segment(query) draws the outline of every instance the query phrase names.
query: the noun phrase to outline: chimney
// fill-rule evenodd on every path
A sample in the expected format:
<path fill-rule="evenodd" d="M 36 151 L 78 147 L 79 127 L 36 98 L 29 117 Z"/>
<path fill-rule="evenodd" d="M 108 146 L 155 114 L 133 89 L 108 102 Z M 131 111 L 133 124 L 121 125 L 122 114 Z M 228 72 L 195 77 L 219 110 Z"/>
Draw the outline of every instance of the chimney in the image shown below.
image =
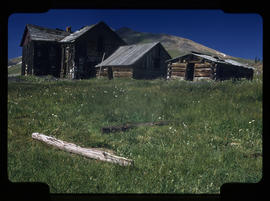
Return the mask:
<path fill-rule="evenodd" d="M 71 32 L 71 26 L 67 26 L 66 28 L 66 32 L 72 33 Z"/>

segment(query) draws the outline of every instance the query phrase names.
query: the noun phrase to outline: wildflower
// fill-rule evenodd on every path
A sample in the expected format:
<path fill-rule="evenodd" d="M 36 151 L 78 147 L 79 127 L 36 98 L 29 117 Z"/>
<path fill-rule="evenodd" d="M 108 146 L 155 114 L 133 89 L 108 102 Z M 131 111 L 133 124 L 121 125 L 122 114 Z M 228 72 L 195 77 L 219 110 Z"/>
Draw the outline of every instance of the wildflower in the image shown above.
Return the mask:
<path fill-rule="evenodd" d="M 256 120 L 252 120 L 248 123 L 250 124 L 254 122 Z"/>
<path fill-rule="evenodd" d="M 183 122 L 184 123 L 182 123 L 185 128 L 188 126 Z"/>
<path fill-rule="evenodd" d="M 162 119 L 159 115 L 158 119 L 161 120 Z"/>
<path fill-rule="evenodd" d="M 172 128 L 173 127 L 169 127 L 170 131 Z"/>
<path fill-rule="evenodd" d="M 244 129 L 239 129 L 239 133 L 240 132 Z"/>
<path fill-rule="evenodd" d="M 104 93 L 108 93 L 105 89 Z"/>
<path fill-rule="evenodd" d="M 115 95 L 115 99 L 116 98 L 119 96 Z"/>
<path fill-rule="evenodd" d="M 52 114 L 52 116 L 56 118 L 58 116 L 56 114 Z"/>

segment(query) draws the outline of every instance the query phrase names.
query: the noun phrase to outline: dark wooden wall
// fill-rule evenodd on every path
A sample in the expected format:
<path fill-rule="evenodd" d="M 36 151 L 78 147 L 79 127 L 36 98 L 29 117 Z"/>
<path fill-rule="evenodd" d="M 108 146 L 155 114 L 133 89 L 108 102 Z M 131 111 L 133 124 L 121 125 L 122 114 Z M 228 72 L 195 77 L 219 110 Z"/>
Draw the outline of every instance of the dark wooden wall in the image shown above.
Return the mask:
<path fill-rule="evenodd" d="M 22 67 L 21 74 L 24 75 L 52 75 L 56 77 L 60 77 L 61 52 L 60 46 L 56 43 L 47 42 L 33 41 L 29 41 L 28 43 L 23 46 L 22 61 Z"/>
<path fill-rule="evenodd" d="M 253 79 L 253 69 L 246 68 L 239 66 L 235 66 L 227 64 L 219 64 L 217 65 L 216 74 L 216 79 L 219 80 L 235 79 L 239 79 L 244 78 L 251 80 Z"/>
<path fill-rule="evenodd" d="M 60 77 L 60 73 L 61 55 L 61 49 L 59 44 L 51 42 L 41 42 L 39 41 L 34 43 L 34 74 L 37 75 L 52 75 L 56 77 Z"/>
<path fill-rule="evenodd" d="M 170 56 L 164 48 L 159 44 L 154 47 L 140 59 L 137 63 L 133 65 L 133 78 L 138 79 L 154 79 L 159 77 L 166 78 L 167 72 L 167 65 L 165 61 L 171 58 Z"/>
<path fill-rule="evenodd" d="M 22 62 L 21 75 L 28 75 L 33 73 L 34 63 L 34 43 L 31 41 L 24 45 L 22 49 Z"/>
<path fill-rule="evenodd" d="M 96 71 L 95 66 L 96 65 L 101 62 L 104 54 L 105 54 L 104 59 L 108 57 L 120 46 L 126 43 L 121 39 L 113 31 L 109 30 L 107 26 L 101 24 L 101 25 L 95 27 L 90 31 L 82 36 L 77 40 L 75 42 L 74 57 L 75 67 L 76 65 L 75 74 L 75 78 L 80 79 L 85 79 L 97 76 L 96 75 Z M 71 64 L 65 64 L 68 66 Z M 69 66 L 65 68 L 70 68 Z"/>

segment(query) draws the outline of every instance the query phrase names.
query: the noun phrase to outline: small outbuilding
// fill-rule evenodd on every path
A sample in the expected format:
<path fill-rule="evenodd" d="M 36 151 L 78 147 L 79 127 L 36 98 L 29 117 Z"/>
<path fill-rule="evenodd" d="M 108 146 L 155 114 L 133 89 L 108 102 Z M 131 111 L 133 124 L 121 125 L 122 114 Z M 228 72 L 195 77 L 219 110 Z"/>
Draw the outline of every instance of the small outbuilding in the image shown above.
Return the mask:
<path fill-rule="evenodd" d="M 254 68 L 245 64 L 240 63 L 236 61 L 229 59 L 222 59 L 218 57 L 204 54 L 196 52 L 191 52 L 191 53 L 171 59 L 167 60 L 166 62 L 168 66 L 167 75 L 167 79 L 174 78 L 184 79 L 190 81 L 202 79 L 224 80 L 229 79 L 238 79 L 245 78 L 251 80 L 253 79 Z"/>
<path fill-rule="evenodd" d="M 160 77 L 166 78 L 167 72 L 167 65 L 165 61 L 172 58 L 165 49 L 160 42 L 154 42 L 152 43 L 138 44 L 121 46 L 110 56 L 106 59 L 96 66 L 97 77 L 102 76 L 108 76 L 109 80 L 115 77 L 127 77 L 137 79 L 152 79 Z"/>

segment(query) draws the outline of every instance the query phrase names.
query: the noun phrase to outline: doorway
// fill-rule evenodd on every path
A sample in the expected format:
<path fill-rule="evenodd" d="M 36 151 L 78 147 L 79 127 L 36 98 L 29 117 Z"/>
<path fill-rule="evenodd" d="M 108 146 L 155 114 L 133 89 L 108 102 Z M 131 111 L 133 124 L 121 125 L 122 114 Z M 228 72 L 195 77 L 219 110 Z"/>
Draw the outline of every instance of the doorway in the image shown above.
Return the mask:
<path fill-rule="evenodd" d="M 193 81 L 194 75 L 194 63 L 188 63 L 186 69 L 185 75 L 185 79 L 189 81 Z"/>

